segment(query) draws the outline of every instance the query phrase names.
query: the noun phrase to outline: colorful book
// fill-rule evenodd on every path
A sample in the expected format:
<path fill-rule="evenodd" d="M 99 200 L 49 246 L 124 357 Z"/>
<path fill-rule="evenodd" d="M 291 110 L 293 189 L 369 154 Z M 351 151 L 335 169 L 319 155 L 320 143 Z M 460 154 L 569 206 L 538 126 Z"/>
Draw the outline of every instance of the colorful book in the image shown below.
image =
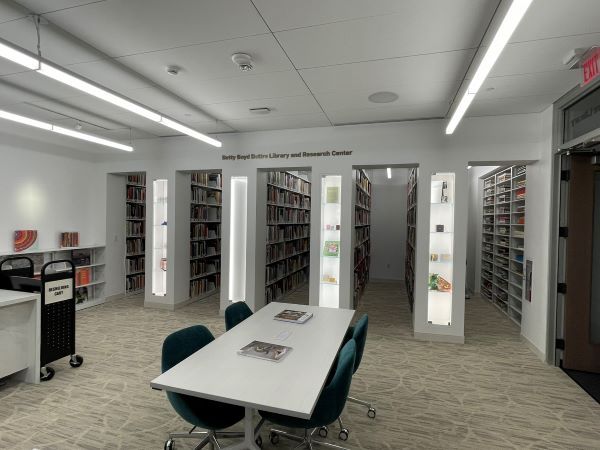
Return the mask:
<path fill-rule="evenodd" d="M 37 248 L 37 240 L 38 234 L 37 230 L 18 230 L 14 232 L 14 248 L 15 252 L 20 252 L 32 248 Z"/>
<path fill-rule="evenodd" d="M 277 320 L 289 322 L 294 323 L 302 324 L 309 320 L 313 315 L 312 313 L 303 311 L 291 310 L 287 309 L 274 316 L 274 319 Z"/>
<path fill-rule="evenodd" d="M 259 341 L 252 341 L 251 343 L 245 346 L 237 352 L 241 355 L 277 362 L 281 361 L 293 348 Z"/>
<path fill-rule="evenodd" d="M 340 243 L 340 241 L 325 241 L 324 246 L 323 255 L 326 256 L 334 256 L 339 257 Z"/>

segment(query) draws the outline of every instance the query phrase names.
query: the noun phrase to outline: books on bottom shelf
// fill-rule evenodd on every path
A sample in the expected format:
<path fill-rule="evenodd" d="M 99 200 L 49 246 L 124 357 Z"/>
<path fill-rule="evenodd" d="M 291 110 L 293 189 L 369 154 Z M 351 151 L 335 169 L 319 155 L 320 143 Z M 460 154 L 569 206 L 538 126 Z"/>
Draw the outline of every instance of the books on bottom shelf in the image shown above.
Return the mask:
<path fill-rule="evenodd" d="M 260 341 L 254 341 L 241 348 L 237 353 L 241 355 L 276 362 L 280 361 L 293 349 L 290 347 Z"/>

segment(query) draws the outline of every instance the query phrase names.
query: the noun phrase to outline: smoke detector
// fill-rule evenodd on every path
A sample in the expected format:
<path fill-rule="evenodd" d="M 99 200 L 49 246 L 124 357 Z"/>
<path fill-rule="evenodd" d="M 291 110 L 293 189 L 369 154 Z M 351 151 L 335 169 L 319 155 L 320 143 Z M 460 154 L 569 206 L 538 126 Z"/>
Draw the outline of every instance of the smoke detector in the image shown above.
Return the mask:
<path fill-rule="evenodd" d="M 178 75 L 181 69 L 179 66 L 174 65 L 170 65 L 165 68 L 165 69 L 168 74 L 174 76 Z"/>
<path fill-rule="evenodd" d="M 253 70 L 254 66 L 253 65 L 251 56 L 245 53 L 236 53 L 231 56 L 232 61 L 239 66 L 240 69 L 245 72 Z"/>

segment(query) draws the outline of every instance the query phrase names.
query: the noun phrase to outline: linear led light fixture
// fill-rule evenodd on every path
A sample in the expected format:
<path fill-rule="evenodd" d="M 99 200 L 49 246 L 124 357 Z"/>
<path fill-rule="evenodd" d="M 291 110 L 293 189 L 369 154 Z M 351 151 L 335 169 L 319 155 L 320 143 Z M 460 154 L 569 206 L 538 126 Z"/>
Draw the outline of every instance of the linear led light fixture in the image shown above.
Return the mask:
<path fill-rule="evenodd" d="M 390 167 L 389 166 L 386 170 L 387 174 L 387 178 L 390 179 L 392 178 L 392 172 Z"/>
<path fill-rule="evenodd" d="M 515 30 L 522 19 L 533 0 L 513 0 L 511 5 L 485 54 L 469 84 L 467 89 L 452 116 L 447 126 L 445 133 L 449 135 L 453 133 L 497 60 Z"/>
<path fill-rule="evenodd" d="M 0 39 L 0 56 L 13 62 L 67 85 L 140 116 L 158 123 L 216 147 L 221 147 L 221 142 L 160 114 L 150 109 L 108 89 L 47 61 L 13 45 L 7 41 Z"/>
<path fill-rule="evenodd" d="M 26 125 L 68 136 L 121 150 L 130 152 L 134 151 L 133 147 L 93 135 L 53 125 L 48 123 L 12 113 L 0 109 L 0 118 Z"/>

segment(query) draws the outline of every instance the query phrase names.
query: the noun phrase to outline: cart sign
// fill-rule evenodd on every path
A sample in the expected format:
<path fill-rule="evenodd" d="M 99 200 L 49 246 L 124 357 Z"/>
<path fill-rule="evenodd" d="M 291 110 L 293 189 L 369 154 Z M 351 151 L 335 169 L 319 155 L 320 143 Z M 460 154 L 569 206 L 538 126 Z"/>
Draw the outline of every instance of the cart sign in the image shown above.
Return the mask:
<path fill-rule="evenodd" d="M 72 299 L 73 297 L 73 292 L 72 279 L 68 278 L 44 283 L 45 289 L 45 295 L 44 299 L 46 305 L 54 303 Z"/>
<path fill-rule="evenodd" d="M 600 75 L 600 48 L 596 48 L 582 61 L 583 77 L 583 81 L 581 85 L 584 86 L 588 84 L 595 79 Z"/>

